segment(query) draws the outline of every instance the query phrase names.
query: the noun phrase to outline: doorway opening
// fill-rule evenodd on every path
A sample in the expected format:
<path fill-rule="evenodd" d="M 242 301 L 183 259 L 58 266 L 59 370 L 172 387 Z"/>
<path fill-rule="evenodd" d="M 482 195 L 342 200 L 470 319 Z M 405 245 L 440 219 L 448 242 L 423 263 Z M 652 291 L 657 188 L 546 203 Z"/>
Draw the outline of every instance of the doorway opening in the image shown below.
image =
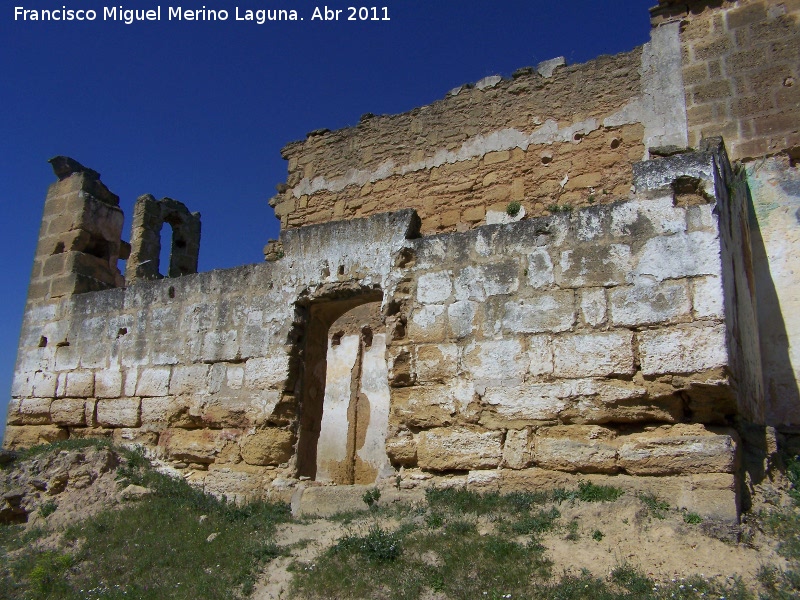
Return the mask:
<path fill-rule="evenodd" d="M 375 289 L 347 299 L 325 301 L 311 304 L 306 336 L 303 394 L 297 457 L 298 475 L 339 484 L 373 484 L 382 468 L 390 464 L 385 449 L 386 431 L 388 427 L 389 401 L 388 371 L 386 363 L 386 334 L 380 311 L 382 293 Z"/>

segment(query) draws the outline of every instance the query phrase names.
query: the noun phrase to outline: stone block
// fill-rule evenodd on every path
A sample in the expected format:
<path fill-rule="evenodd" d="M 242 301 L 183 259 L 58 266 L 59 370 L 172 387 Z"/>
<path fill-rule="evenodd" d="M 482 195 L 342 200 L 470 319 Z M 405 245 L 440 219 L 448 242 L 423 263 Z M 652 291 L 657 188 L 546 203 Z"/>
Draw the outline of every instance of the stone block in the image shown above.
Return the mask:
<path fill-rule="evenodd" d="M 524 469 L 531 465 L 533 459 L 531 445 L 531 437 L 529 429 L 513 430 L 507 430 L 504 446 L 503 444 L 503 458 L 502 462 L 503 466 L 515 469 Z"/>
<path fill-rule="evenodd" d="M 226 370 L 226 384 L 229 389 L 234 390 L 238 390 L 242 388 L 244 380 L 244 368 L 237 365 L 229 365 Z"/>
<path fill-rule="evenodd" d="M 421 274 L 417 283 L 417 301 L 424 304 L 437 304 L 443 302 L 449 298 L 452 292 L 452 287 L 451 274 L 446 271 Z"/>
<path fill-rule="evenodd" d="M 282 429 L 267 429 L 241 439 L 241 456 L 246 463 L 252 465 L 277 465 L 287 462 L 292 455 L 294 440 L 293 433 Z"/>
<path fill-rule="evenodd" d="M 244 385 L 249 388 L 257 389 L 270 388 L 282 388 L 288 378 L 289 364 L 289 357 L 283 353 L 273 356 L 254 358 L 249 359 L 245 364 L 244 377 Z"/>
<path fill-rule="evenodd" d="M 615 205 L 611 211 L 611 233 L 616 236 L 632 237 L 636 242 L 636 246 L 640 245 L 653 235 L 669 235 L 677 233 L 684 233 L 686 229 L 686 214 L 684 209 L 674 205 L 673 192 L 669 191 L 656 198 L 644 200 L 635 200 Z"/>
<path fill-rule="evenodd" d="M 574 292 L 569 290 L 538 293 L 530 298 L 505 302 L 502 323 L 505 330 L 515 333 L 529 333 L 560 332 L 569 330 L 575 322 Z"/>
<path fill-rule="evenodd" d="M 568 335 L 557 337 L 552 342 L 554 358 L 554 375 L 558 377 L 575 378 L 595 376 L 630 375 L 634 374 L 633 333 L 629 331 L 612 331 L 610 332 Z"/>
<path fill-rule="evenodd" d="M 139 370 L 137 367 L 133 367 L 126 370 L 124 374 L 123 393 L 124 396 L 132 396 L 136 395 L 136 390 L 138 382 Z"/>
<path fill-rule="evenodd" d="M 690 316 L 691 306 L 687 283 L 682 280 L 677 281 L 645 282 L 632 286 L 624 286 L 612 289 L 609 293 L 612 324 L 626 326 L 635 326 L 668 323 L 684 320 Z"/>
<path fill-rule="evenodd" d="M 600 173 L 585 173 L 574 177 L 570 178 L 565 187 L 566 190 L 593 188 L 599 186 L 603 180 L 603 175 Z"/>
<path fill-rule="evenodd" d="M 169 384 L 169 393 L 172 395 L 194 395 L 207 393 L 208 389 L 207 377 L 209 370 L 209 365 L 205 364 L 193 364 L 195 365 L 177 366 L 173 368 L 172 375 Z"/>
<path fill-rule="evenodd" d="M 45 425 L 51 423 L 50 414 L 50 407 L 53 400 L 49 398 L 23 398 L 18 403 L 17 414 L 13 420 L 14 424 L 23 425 Z"/>
<path fill-rule="evenodd" d="M 646 275 L 659 281 L 707 275 L 721 277 L 720 246 L 719 239 L 716 233 L 705 231 L 696 231 L 688 233 L 654 237 L 647 241 L 638 255 L 631 273 L 635 276 Z"/>
<path fill-rule="evenodd" d="M 454 282 L 454 295 L 456 300 L 475 300 L 482 301 L 489 297 L 515 292 L 519 287 L 519 264 L 514 259 L 486 265 L 468 266 L 460 271 Z"/>
<path fill-rule="evenodd" d="M 724 319 L 724 297 L 721 279 L 717 277 L 700 277 L 691 280 L 692 286 L 692 303 L 695 317 L 701 319 L 705 318 Z"/>
<path fill-rule="evenodd" d="M 447 379 L 453 378 L 457 375 L 459 355 L 458 347 L 454 344 L 424 344 L 417 347 L 415 361 L 415 367 L 416 381 L 421 383 L 430 382 L 441 382 Z"/>
<path fill-rule="evenodd" d="M 520 380 L 528 370 L 529 362 L 523 349 L 521 339 L 507 339 L 505 340 L 491 340 L 470 343 L 464 350 L 464 368 L 477 380 L 507 380 L 512 379 Z"/>
<path fill-rule="evenodd" d="M 227 378 L 227 368 L 225 363 L 215 363 L 210 366 L 207 378 L 205 381 L 206 385 L 205 390 L 198 390 L 200 395 L 211 395 L 218 394 L 221 390 Z M 241 373 L 241 388 L 244 382 L 244 365 L 238 367 Z M 171 383 L 171 390 L 172 388 L 172 381 Z"/>
<path fill-rule="evenodd" d="M 473 300 L 478 301 L 484 301 L 486 298 L 486 291 L 484 287 L 484 275 L 480 267 L 472 266 L 467 266 L 458 273 L 453 282 L 454 292 L 454 296 L 457 301 Z"/>
<path fill-rule="evenodd" d="M 244 429 L 252 427 L 261 427 L 269 422 L 273 422 L 274 412 L 281 399 L 281 393 L 276 390 L 263 390 L 259 392 L 239 397 L 228 397 L 224 395 L 217 395 L 204 402 L 201 414 L 202 422 L 208 426 L 216 428 L 229 428 Z"/>
<path fill-rule="evenodd" d="M 53 425 L 35 426 L 17 426 L 9 425 L 6 429 L 3 441 L 3 447 L 10 450 L 27 448 L 42 444 L 47 444 L 68 438 L 68 429 Z"/>
<path fill-rule="evenodd" d="M 52 422 L 58 425 L 65 426 L 77 426 L 84 425 L 86 421 L 85 408 L 85 401 L 82 399 L 67 398 L 63 399 L 57 399 L 53 401 L 50 407 L 50 414 Z"/>
<path fill-rule="evenodd" d="M 444 305 L 427 305 L 425 306 L 417 307 L 413 312 L 409 321 L 409 338 L 419 342 L 439 342 L 445 338 L 447 331 L 447 315 Z"/>
<path fill-rule="evenodd" d="M 477 330 L 476 315 L 478 307 L 478 303 L 467 300 L 461 300 L 448 305 L 447 309 L 447 313 L 449 329 L 449 334 L 458 340 L 474 334 Z"/>
<path fill-rule="evenodd" d="M 96 412 L 96 408 L 97 400 L 93 398 L 88 399 L 84 400 L 84 419 L 86 427 L 97 427 Z"/>
<path fill-rule="evenodd" d="M 79 427 L 69 428 L 69 439 L 112 439 L 114 430 L 109 428 L 90 427 Z"/>
<path fill-rule="evenodd" d="M 608 381 L 596 381 L 594 390 L 588 389 L 586 396 L 580 396 L 558 415 L 563 423 L 580 424 L 635 423 L 673 423 L 680 422 L 684 416 L 683 400 L 676 394 L 655 398 L 648 397 L 646 389 L 633 382 L 621 380 L 612 380 Z"/>
<path fill-rule="evenodd" d="M 95 385 L 93 373 L 88 371 L 77 371 L 66 374 L 66 396 L 73 398 L 86 398 L 94 396 L 94 389 Z"/>
<path fill-rule="evenodd" d="M 189 406 L 183 403 L 179 402 L 172 396 L 165 396 L 161 397 L 146 397 L 141 399 L 141 427 L 150 431 L 158 431 L 170 426 L 176 422 L 181 414 L 189 411 Z"/>
<path fill-rule="evenodd" d="M 117 398 L 121 396 L 122 390 L 122 384 L 123 378 L 121 371 L 102 370 L 95 373 L 95 396 L 98 398 Z M 135 387 L 133 391 L 135 392 Z"/>
<path fill-rule="evenodd" d="M 609 245 L 588 245 L 562 251 L 555 274 L 555 282 L 562 287 L 595 287 L 619 285 L 624 284 L 627 274 L 631 271 L 632 260 L 630 247 L 623 244 L 613 244 Z"/>
<path fill-rule="evenodd" d="M 19 417 L 20 399 L 18 398 L 10 398 L 6 413 L 6 425 L 18 425 L 23 423 L 18 422 Z"/>
<path fill-rule="evenodd" d="M 495 164 L 507 161 L 510 159 L 510 152 L 506 150 L 490 152 L 484 156 L 484 165 L 490 165 Z"/>
<path fill-rule="evenodd" d="M 417 443 L 415 437 L 410 434 L 396 436 L 387 438 L 385 445 L 387 455 L 393 465 L 412 467 L 417 465 Z"/>
<path fill-rule="evenodd" d="M 767 19 L 767 11 L 763 4 L 758 3 L 733 10 L 727 11 L 726 16 L 728 28 L 733 29 L 754 23 L 763 21 Z"/>
<path fill-rule="evenodd" d="M 528 355 L 530 358 L 530 364 L 528 370 L 530 374 L 536 376 L 549 374 L 553 372 L 553 354 L 550 337 L 546 335 L 536 335 L 528 338 Z"/>
<path fill-rule="evenodd" d="M 453 424 L 460 407 L 465 407 L 474 399 L 474 389 L 470 382 L 460 381 L 453 381 L 452 383 L 426 386 L 419 386 L 397 389 L 392 394 L 392 417 L 407 427 L 439 427 Z"/>
<path fill-rule="evenodd" d="M 117 428 L 112 430 L 112 439 L 115 444 L 126 446 L 132 446 L 155 447 L 158 441 L 158 434 L 155 432 L 143 430 L 139 428 Z"/>
<path fill-rule="evenodd" d="M 57 375 L 49 372 L 39 371 L 34 374 L 33 381 L 32 396 L 39 398 L 54 398 L 56 395 Z"/>
<path fill-rule="evenodd" d="M 638 475 L 660 475 L 702 473 L 733 473 L 737 463 L 737 436 L 733 430 L 710 431 L 700 424 L 665 426 L 639 434 L 633 434 L 619 438 L 619 466 L 629 474 Z"/>
<path fill-rule="evenodd" d="M 488 431 L 459 427 L 457 428 L 440 428 L 423 431 L 419 434 L 417 448 L 418 465 L 421 469 L 436 471 L 465 470 L 491 468 L 498 466 L 502 458 L 502 433 L 497 431 Z"/>
<path fill-rule="evenodd" d="M 482 422 L 495 426 L 521 424 L 527 424 L 540 421 L 551 421 L 557 419 L 560 412 L 568 406 L 567 398 L 571 395 L 569 388 L 562 383 L 547 383 L 510 386 L 499 386 L 487 387 L 483 396 L 482 401 L 485 406 L 492 409 L 494 415 L 487 414 L 486 410 L 482 415 Z"/>
<path fill-rule="evenodd" d="M 202 357 L 204 361 L 215 362 L 234 360 L 240 355 L 240 348 L 237 330 L 229 330 L 225 331 L 207 331 L 203 337 L 202 350 Z"/>
<path fill-rule="evenodd" d="M 21 371 L 17 370 L 14 374 L 12 382 L 11 395 L 16 398 L 27 397 L 33 397 L 33 384 L 35 376 L 35 373 Z"/>
<path fill-rule="evenodd" d="M 387 349 L 386 360 L 387 358 L 388 379 L 390 386 L 399 387 L 413 384 L 411 347 L 402 346 L 392 346 Z"/>
<path fill-rule="evenodd" d="M 519 267 L 516 260 L 505 261 L 481 266 L 477 269 L 479 280 L 482 285 L 487 297 L 509 294 L 515 292 L 519 287 L 519 282 L 518 273 Z"/>
<path fill-rule="evenodd" d="M 558 426 L 538 429 L 534 442 L 534 460 L 537 465 L 544 468 L 571 472 L 592 473 L 611 473 L 617 471 L 617 450 L 613 442 L 614 433 L 610 430 L 594 426 Z"/>
<path fill-rule="evenodd" d="M 220 452 L 228 440 L 229 435 L 220 430 L 198 429 L 189 430 L 179 429 L 169 429 L 159 434 L 159 444 L 165 447 L 168 456 L 173 459 L 197 463 L 212 463 Z"/>
<path fill-rule="evenodd" d="M 97 422 L 100 426 L 107 427 L 138 427 L 140 424 L 140 398 L 120 398 L 118 399 L 99 399 L 96 406 Z"/>
<path fill-rule="evenodd" d="M 540 247 L 533 250 L 527 257 L 527 281 L 528 285 L 535 289 L 547 287 L 555 283 L 552 259 L 546 247 Z"/>
<path fill-rule="evenodd" d="M 701 325 L 671 327 L 637 333 L 642 373 L 647 376 L 669 373 L 691 373 L 726 366 L 728 361 L 725 326 L 721 324 L 699 324 Z"/>
<path fill-rule="evenodd" d="M 604 288 L 591 288 L 580 291 L 580 306 L 582 318 L 586 324 L 592 327 L 596 327 L 605 323 L 606 321 L 607 302 Z"/>
<path fill-rule="evenodd" d="M 475 470 L 468 472 L 466 480 L 466 489 L 473 491 L 477 491 L 481 493 L 494 492 L 499 492 L 500 475 L 497 470 Z"/>
<path fill-rule="evenodd" d="M 473 223 L 481 221 L 485 218 L 486 214 L 485 207 L 479 206 L 465 209 L 462 214 L 462 218 L 464 221 L 473 222 Z"/>
<path fill-rule="evenodd" d="M 56 371 L 73 371 L 78 368 L 81 356 L 79 351 L 76 346 L 58 346 L 56 349 Z"/>
<path fill-rule="evenodd" d="M 135 395 L 143 397 L 155 397 L 164 396 L 169 393 L 169 386 L 171 369 L 167 367 L 156 367 L 142 369 L 137 381 Z"/>
<path fill-rule="evenodd" d="M 460 216 L 460 211 L 456 209 L 452 210 L 446 211 L 440 215 L 441 221 L 441 225 L 444 227 L 451 227 L 455 225 L 459 222 Z"/>
<path fill-rule="evenodd" d="M 264 487 L 267 480 L 263 473 L 246 471 L 229 465 L 218 467 L 219 461 L 209 467 L 208 471 L 203 479 L 202 486 L 204 492 L 215 496 L 219 498 L 223 496 L 237 504 L 243 504 L 264 497 Z"/>

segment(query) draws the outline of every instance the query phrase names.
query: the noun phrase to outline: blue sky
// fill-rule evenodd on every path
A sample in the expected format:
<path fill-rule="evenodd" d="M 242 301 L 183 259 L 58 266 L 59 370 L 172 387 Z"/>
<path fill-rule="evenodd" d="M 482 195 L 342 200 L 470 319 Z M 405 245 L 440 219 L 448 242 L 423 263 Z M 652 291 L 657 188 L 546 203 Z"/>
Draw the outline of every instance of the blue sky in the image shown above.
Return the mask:
<path fill-rule="evenodd" d="M 143 193 L 173 197 L 202 214 L 201 271 L 262 261 L 262 246 L 277 235 L 278 223 L 267 201 L 287 173 L 279 149 L 315 129 L 354 126 L 363 113 L 386 114 L 401 112 L 441 99 L 450 88 L 494 74 L 509 75 L 515 70 L 563 54 L 569 64 L 628 50 L 647 41 L 649 34 L 648 8 L 657 0 L 461 1 L 386 0 L 373 4 L 335 1 L 275 0 L 131 0 L 127 3 L 84 0 L 16 0 L 0 15 L 0 107 L 0 161 L 3 186 L 0 221 L 3 249 L 0 253 L 0 409 L 3 415 L 8 400 L 23 309 L 45 194 L 54 177 L 46 159 L 65 153 L 101 173 L 103 182 L 120 197 L 126 220 L 123 238 L 128 239 L 133 200 Z M 99 15 L 94 22 L 38 22 L 15 20 L 14 4 L 29 9 L 95 9 Z M 247 9 L 295 9 L 304 21 L 255 23 L 235 20 L 236 7 L 242 15 Z M 139 10 L 161 7 L 162 21 L 130 23 L 102 20 L 105 6 Z M 228 10 L 228 21 L 171 21 L 166 18 L 169 6 Z M 386 6 L 390 21 L 347 21 L 347 6 Z M 338 21 L 311 21 L 315 7 L 343 10 Z"/>

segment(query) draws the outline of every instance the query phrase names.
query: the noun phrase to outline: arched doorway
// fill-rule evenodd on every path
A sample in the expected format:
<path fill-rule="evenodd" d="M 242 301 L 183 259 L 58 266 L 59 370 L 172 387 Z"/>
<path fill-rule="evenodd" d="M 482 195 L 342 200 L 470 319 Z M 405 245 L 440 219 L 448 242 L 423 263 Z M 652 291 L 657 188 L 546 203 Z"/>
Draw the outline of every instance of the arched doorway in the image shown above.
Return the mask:
<path fill-rule="evenodd" d="M 298 475 L 341 484 L 368 484 L 374 482 L 381 470 L 390 464 L 384 448 L 389 412 L 389 391 L 386 358 L 386 334 L 380 312 L 380 292 L 371 292 L 345 300 L 334 300 L 311 305 L 305 352 L 304 388 L 298 447 Z"/>

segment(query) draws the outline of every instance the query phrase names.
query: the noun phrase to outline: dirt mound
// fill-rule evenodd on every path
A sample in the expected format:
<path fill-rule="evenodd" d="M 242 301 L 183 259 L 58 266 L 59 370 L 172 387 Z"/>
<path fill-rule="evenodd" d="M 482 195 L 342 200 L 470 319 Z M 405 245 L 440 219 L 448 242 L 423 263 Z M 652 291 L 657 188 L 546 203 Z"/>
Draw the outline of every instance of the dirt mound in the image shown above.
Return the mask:
<path fill-rule="evenodd" d="M 46 524 L 50 527 L 58 527 L 82 520 L 100 511 L 115 505 L 124 497 L 136 490 L 121 490 L 116 477 L 116 468 L 125 460 L 113 449 L 101 447 L 87 447 L 79 449 L 44 453 L 25 458 L 16 458 L 10 453 L 4 453 L 5 466 L 0 473 L 0 523 L 24 523 L 28 528 Z"/>

